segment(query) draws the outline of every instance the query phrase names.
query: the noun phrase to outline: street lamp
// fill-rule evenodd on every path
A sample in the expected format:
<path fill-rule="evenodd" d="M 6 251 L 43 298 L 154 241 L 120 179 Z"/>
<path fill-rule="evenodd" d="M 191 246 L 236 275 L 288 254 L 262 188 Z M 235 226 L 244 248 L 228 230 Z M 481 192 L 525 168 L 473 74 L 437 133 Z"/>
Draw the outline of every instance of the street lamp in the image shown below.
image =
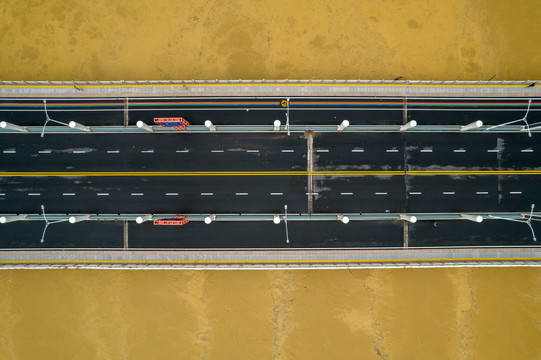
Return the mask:
<path fill-rule="evenodd" d="M 401 215 L 401 219 L 407 221 L 411 223 L 416 223 L 418 219 L 417 218 L 416 216 L 410 215 Z"/>
<path fill-rule="evenodd" d="M 409 129 L 413 128 L 417 126 L 417 121 L 415 120 L 411 120 L 411 121 L 405 124 L 400 127 L 400 131 L 405 131 Z"/>
<path fill-rule="evenodd" d="M 91 131 L 90 128 L 74 121 L 70 121 L 68 124 L 69 127 L 73 129 L 77 129 L 82 131 L 89 132 Z"/>
<path fill-rule="evenodd" d="M 24 215 L 13 215 L 11 216 L 1 216 L 0 219 L 0 224 L 3 224 L 16 221 L 23 220 L 27 217 Z"/>
<path fill-rule="evenodd" d="M 150 215 L 146 215 L 142 216 L 138 216 L 135 220 L 137 224 L 142 224 L 142 223 L 147 221 L 152 220 L 152 216 Z"/>
<path fill-rule="evenodd" d="M 214 215 L 208 215 L 210 216 L 206 216 L 204 219 L 205 224 L 207 224 L 207 225 L 212 223 L 216 218 L 216 216 Z"/>
<path fill-rule="evenodd" d="M 153 131 L 152 127 L 151 127 L 142 121 L 137 121 L 136 125 L 137 127 L 145 130 L 151 132 Z"/>
<path fill-rule="evenodd" d="M 342 131 L 350 125 L 350 122 L 347 120 L 343 120 L 339 126 L 338 124 L 337 131 Z"/>
<path fill-rule="evenodd" d="M 90 219 L 90 215 L 82 215 L 78 216 L 70 216 L 68 220 L 70 224 L 74 224 L 74 223 L 83 221 L 88 220 Z"/>
<path fill-rule="evenodd" d="M 274 131 L 278 131 L 280 130 L 281 122 L 280 120 L 275 120 L 273 124 L 274 126 Z"/>
<path fill-rule="evenodd" d="M 206 127 L 211 131 L 216 131 L 216 126 L 214 125 L 213 124 L 210 120 L 206 120 L 204 123 L 205 128 Z"/>
<path fill-rule="evenodd" d="M 460 131 L 465 131 L 482 127 L 483 126 L 483 122 L 481 120 L 477 120 L 477 121 L 471 123 L 467 125 L 461 127 Z"/>
<path fill-rule="evenodd" d="M 1 121 L 0 124 L 0 128 L 5 129 L 13 130 L 21 132 L 28 132 L 28 130 L 24 127 L 19 126 L 5 121 Z"/>
<path fill-rule="evenodd" d="M 274 224 L 278 224 L 282 221 L 281 220 L 279 215 L 274 215 L 273 218 L 273 222 Z"/>
<path fill-rule="evenodd" d="M 347 216 L 345 216 L 341 214 L 339 215 L 337 215 L 337 220 L 341 221 L 342 223 L 347 224 L 350 222 L 350 218 Z"/>
<path fill-rule="evenodd" d="M 463 219 L 471 221 L 478 223 L 480 223 L 484 220 L 482 216 L 478 215 L 467 215 L 463 214 L 461 215 L 462 219 Z"/>

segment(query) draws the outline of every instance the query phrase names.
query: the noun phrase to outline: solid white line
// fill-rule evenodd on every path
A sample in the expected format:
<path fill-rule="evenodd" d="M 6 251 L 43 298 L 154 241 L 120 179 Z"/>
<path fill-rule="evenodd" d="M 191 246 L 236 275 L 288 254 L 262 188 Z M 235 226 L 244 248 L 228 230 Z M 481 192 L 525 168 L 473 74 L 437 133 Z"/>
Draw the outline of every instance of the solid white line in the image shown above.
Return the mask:
<path fill-rule="evenodd" d="M 38 193 L 28 193 L 28 196 L 39 196 L 42 194 Z"/>
<path fill-rule="evenodd" d="M 364 149 L 352 149 L 351 152 L 364 152 Z"/>
<path fill-rule="evenodd" d="M 14 150 L 4 150 L 3 153 L 6 154 L 13 154 L 17 152 Z"/>
<path fill-rule="evenodd" d="M 492 153 L 492 152 L 497 153 L 500 151 L 497 149 L 490 149 L 488 150 L 487 151 L 487 152 Z"/>
<path fill-rule="evenodd" d="M 132 196 L 142 196 L 145 194 L 141 193 L 131 193 Z"/>
<path fill-rule="evenodd" d="M 510 192 L 510 194 L 521 194 L 523 193 L 519 191 L 517 192 Z"/>
<path fill-rule="evenodd" d="M 109 196 L 109 193 L 97 193 L 97 196 Z"/>
<path fill-rule="evenodd" d="M 178 193 L 166 193 L 166 196 L 178 196 Z"/>
<path fill-rule="evenodd" d="M 535 151 L 532 149 L 522 149 L 521 152 L 527 152 L 531 153 Z"/>
<path fill-rule="evenodd" d="M 222 153 L 225 151 L 223 150 L 211 150 L 212 153 Z"/>
<path fill-rule="evenodd" d="M 107 153 L 119 153 L 119 150 L 108 150 Z"/>
<path fill-rule="evenodd" d="M 75 196 L 75 193 L 63 193 L 63 196 Z"/>
<path fill-rule="evenodd" d="M 319 153 L 320 152 L 324 152 L 328 153 L 330 151 L 327 149 L 318 149 L 315 151 Z"/>
<path fill-rule="evenodd" d="M 150 150 L 142 150 L 141 153 L 154 153 L 154 150 L 152 149 Z"/>
<path fill-rule="evenodd" d="M 375 195 L 386 195 L 389 193 L 385 192 L 376 192 Z"/>
<path fill-rule="evenodd" d="M 456 153 L 464 153 L 467 151 L 463 149 L 454 149 L 456 150 L 452 150 Z"/>
<path fill-rule="evenodd" d="M 455 195 L 455 192 L 443 192 L 443 195 Z"/>
<path fill-rule="evenodd" d="M 488 192 L 478 191 L 480 192 L 476 192 L 477 195 L 488 195 Z"/>
<path fill-rule="evenodd" d="M 201 196 L 213 196 L 213 193 L 201 193 Z"/>
<path fill-rule="evenodd" d="M 51 150 L 41 150 L 43 151 L 38 151 L 38 153 L 43 154 L 50 154 L 51 152 Z"/>
<path fill-rule="evenodd" d="M 397 152 L 400 150 L 396 149 L 387 149 L 386 152 Z"/>
<path fill-rule="evenodd" d="M 74 150 L 73 153 L 75 154 L 86 153 L 86 151 L 82 150 Z"/>
<path fill-rule="evenodd" d="M 411 192 L 408 194 L 413 195 L 420 195 L 423 193 L 421 192 Z"/>
<path fill-rule="evenodd" d="M 281 152 L 286 153 L 292 153 L 295 151 L 293 150 L 282 149 Z"/>
<path fill-rule="evenodd" d="M 433 150 L 431 149 L 421 149 L 420 152 L 433 152 Z"/>
<path fill-rule="evenodd" d="M 239 196 L 246 196 L 249 194 L 247 193 L 237 193 L 234 195 Z"/>
<path fill-rule="evenodd" d="M 176 150 L 176 153 L 187 153 L 190 151 L 188 150 Z"/>
<path fill-rule="evenodd" d="M 259 150 L 247 150 L 248 153 L 259 153 Z"/>
<path fill-rule="evenodd" d="M 283 193 L 270 193 L 271 196 L 279 196 L 283 195 Z"/>
<path fill-rule="evenodd" d="M 341 193 L 341 195 L 353 195 L 353 193 Z"/>

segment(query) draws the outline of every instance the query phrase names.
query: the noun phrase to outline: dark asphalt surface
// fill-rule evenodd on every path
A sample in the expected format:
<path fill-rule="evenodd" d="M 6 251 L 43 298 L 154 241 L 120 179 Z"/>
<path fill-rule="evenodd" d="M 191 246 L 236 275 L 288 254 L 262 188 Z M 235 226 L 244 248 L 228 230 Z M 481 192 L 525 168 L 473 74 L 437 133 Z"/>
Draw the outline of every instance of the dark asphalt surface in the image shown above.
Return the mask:
<path fill-rule="evenodd" d="M 408 133 L 313 133 L 313 171 L 374 171 L 379 173 L 367 176 L 333 175 L 314 175 L 312 181 L 313 213 L 430 212 L 527 212 L 533 202 L 541 207 L 541 188 L 538 175 L 440 175 L 436 176 L 386 175 L 387 171 L 436 171 L 541 170 L 539 135 L 489 133 L 487 134 Z M 224 171 L 306 171 L 308 164 L 308 134 L 122 134 L 26 135 L 0 134 L 0 171 L 62 171 L 77 172 L 100 171 L 187 172 Z M 281 213 L 286 203 L 291 213 L 308 213 L 308 175 L 236 176 L 132 176 L 96 177 L 79 175 L 62 177 L 0 177 L 0 213 L 38 213 L 43 203 L 49 213 Z M 181 228 L 130 224 L 130 247 L 159 248 L 283 247 L 284 229 L 271 223 L 214 223 L 209 226 L 193 222 Z M 184 116 L 201 123 L 209 117 L 216 124 L 264 124 L 279 118 L 285 121 L 285 109 L 278 98 L 251 99 L 129 99 L 130 123 L 141 119 L 150 123 L 155 116 Z M 347 225 L 336 222 L 295 222 L 290 226 L 291 247 L 311 248 L 354 247 L 399 247 L 403 245 L 403 224 L 399 222 L 352 222 Z M 481 224 L 466 222 L 420 222 L 409 225 L 409 246 L 475 246 L 532 244 L 526 224 L 487 220 Z M 291 124 L 336 124 L 346 117 L 353 124 L 401 124 L 403 115 L 404 99 L 290 99 Z M 512 101 L 499 99 L 461 100 L 408 99 L 407 118 L 434 124 L 461 124 L 477 120 L 472 114 L 486 121 L 507 121 L 508 114 L 525 116 L 521 109 L 525 99 Z M 51 227 L 51 240 L 40 247 L 123 247 L 120 223 L 103 223 L 58 224 Z M 48 100 L 49 116 L 62 121 L 76 120 L 87 125 L 122 124 L 125 99 L 81 100 L 78 104 L 60 100 Z M 0 226 L 0 247 L 37 247 L 43 222 L 18 222 Z M 0 119 L 23 125 L 40 123 L 39 99 L 17 101 L 0 100 Z M 540 102 L 535 100 L 528 116 L 533 123 L 541 112 Z M 74 229 L 86 235 L 72 238 Z"/>

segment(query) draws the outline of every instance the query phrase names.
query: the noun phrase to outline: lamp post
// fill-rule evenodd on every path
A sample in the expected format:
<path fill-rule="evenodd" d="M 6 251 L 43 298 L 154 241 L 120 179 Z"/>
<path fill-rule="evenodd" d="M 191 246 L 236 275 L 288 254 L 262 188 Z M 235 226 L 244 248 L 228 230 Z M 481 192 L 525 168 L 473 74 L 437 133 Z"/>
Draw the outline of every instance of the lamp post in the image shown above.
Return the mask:
<path fill-rule="evenodd" d="M 0 124 L 0 128 L 5 129 L 7 129 L 22 132 L 28 132 L 28 130 L 24 127 L 19 126 L 5 121 L 1 121 Z"/>
<path fill-rule="evenodd" d="M 153 131 L 152 127 L 151 127 L 142 121 L 137 121 L 136 125 L 137 127 L 147 131 L 151 132 Z"/>
<path fill-rule="evenodd" d="M 400 127 L 400 131 L 405 131 L 409 129 L 413 128 L 417 126 L 417 121 L 415 120 L 411 120 L 411 121 L 405 124 Z"/>
<path fill-rule="evenodd" d="M 339 126 L 338 124 L 337 131 L 342 131 L 350 125 L 350 122 L 347 120 L 343 120 Z"/>
<path fill-rule="evenodd" d="M 206 120 L 204 123 L 205 128 L 206 127 L 211 131 L 216 131 L 216 126 L 214 125 L 213 124 L 210 120 Z"/>

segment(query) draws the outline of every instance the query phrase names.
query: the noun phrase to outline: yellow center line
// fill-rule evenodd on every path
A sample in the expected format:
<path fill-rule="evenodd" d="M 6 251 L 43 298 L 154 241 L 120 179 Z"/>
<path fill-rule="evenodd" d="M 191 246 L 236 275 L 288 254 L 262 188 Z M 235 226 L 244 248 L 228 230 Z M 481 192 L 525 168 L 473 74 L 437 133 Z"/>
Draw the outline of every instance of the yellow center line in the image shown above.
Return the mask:
<path fill-rule="evenodd" d="M 490 170 L 484 171 L 445 171 L 431 170 L 429 171 L 311 171 L 253 171 L 195 172 L 170 171 L 156 172 L 136 172 L 96 171 L 68 172 L 60 171 L 56 172 L 52 171 L 46 172 L 0 172 L 0 177 L 119 177 L 142 176 L 152 177 L 157 176 L 258 176 L 306 176 L 310 175 L 317 176 L 400 176 L 408 175 L 415 176 L 429 176 L 440 175 L 447 176 L 468 175 L 475 176 L 498 175 L 541 175 L 541 170 L 514 170 L 494 171 Z"/>

